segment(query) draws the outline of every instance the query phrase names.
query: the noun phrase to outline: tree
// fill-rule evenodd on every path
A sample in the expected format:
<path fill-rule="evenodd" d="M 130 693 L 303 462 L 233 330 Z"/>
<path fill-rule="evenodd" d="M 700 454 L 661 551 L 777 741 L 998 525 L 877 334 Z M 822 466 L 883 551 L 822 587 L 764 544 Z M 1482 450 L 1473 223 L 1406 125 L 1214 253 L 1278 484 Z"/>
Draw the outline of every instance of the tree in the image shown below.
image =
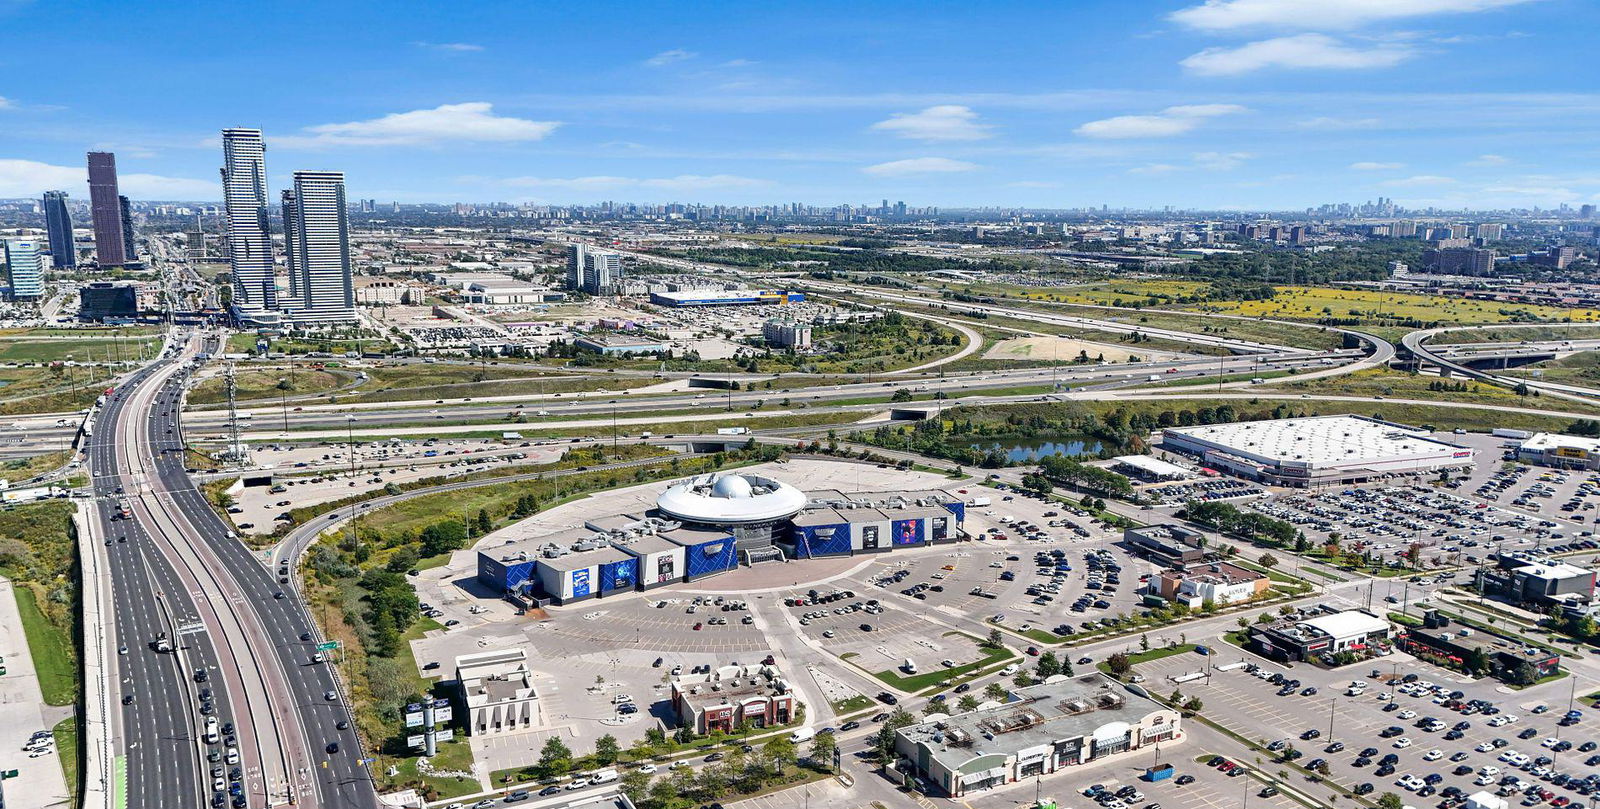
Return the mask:
<path fill-rule="evenodd" d="M 1127 654 L 1120 652 L 1116 652 L 1107 658 L 1106 664 L 1111 673 L 1118 677 L 1124 676 L 1131 671 L 1132 665 Z"/>
<path fill-rule="evenodd" d="M 831 771 L 832 767 L 834 754 L 837 748 L 837 742 L 834 734 L 830 732 L 821 732 L 814 737 L 810 752 L 810 758 L 814 766 L 820 767 Z"/>
<path fill-rule="evenodd" d="M 985 688 L 983 696 L 995 701 L 1003 701 L 1007 695 L 1007 690 L 999 681 L 989 683 Z"/>
<path fill-rule="evenodd" d="M 891 402 L 897 403 L 911 401 L 913 397 L 912 392 L 906 388 L 900 388 L 891 396 Z"/>
<path fill-rule="evenodd" d="M 1147 633 L 1141 633 L 1140 640 L 1141 651 L 1148 651 L 1150 647 L 1149 637 Z"/>
<path fill-rule="evenodd" d="M 881 765 L 886 767 L 894 760 L 895 736 L 895 730 L 917 723 L 916 719 L 908 712 L 902 708 L 897 708 L 885 720 L 873 738 L 873 748 Z"/>
<path fill-rule="evenodd" d="M 773 770 L 776 775 L 782 775 L 786 766 L 795 762 L 797 755 L 794 743 L 787 736 L 779 734 L 767 742 L 761 748 L 763 759 Z"/>
<path fill-rule="evenodd" d="M 995 627 L 990 630 L 984 645 L 989 648 L 996 649 L 1003 647 L 1003 637 L 1001 631 Z"/>
<path fill-rule="evenodd" d="M 572 750 L 557 736 L 550 736 L 541 749 L 540 757 L 537 768 L 541 774 L 547 776 L 562 773 L 571 768 Z"/>
<path fill-rule="evenodd" d="M 632 800 L 636 805 L 644 801 L 648 794 L 652 778 L 650 774 L 636 769 L 626 771 L 622 774 L 619 784 L 620 790 Z"/>
<path fill-rule="evenodd" d="M 961 696 L 957 704 L 958 711 L 962 713 L 968 713 L 977 709 L 979 703 L 976 697 L 969 693 Z"/>
<path fill-rule="evenodd" d="M 1269 553 L 1264 553 L 1259 557 L 1258 562 L 1262 567 L 1271 568 L 1275 567 L 1279 561 L 1276 557 Z"/>
<path fill-rule="evenodd" d="M 1377 798 L 1376 804 L 1379 809 L 1403 809 L 1405 805 L 1401 796 L 1391 792 L 1385 792 Z"/>
<path fill-rule="evenodd" d="M 476 527 L 479 534 L 487 534 L 493 530 L 494 524 L 486 509 L 480 508 L 475 521 Z"/>
<path fill-rule="evenodd" d="M 602 765 L 608 765 L 614 763 L 619 757 L 621 749 L 616 737 L 608 733 L 598 738 L 595 743 L 595 759 Z"/>
<path fill-rule="evenodd" d="M 424 528 L 419 537 L 419 551 L 422 556 L 429 557 L 464 548 L 468 540 L 467 531 L 463 524 L 455 520 L 442 520 Z"/>
<path fill-rule="evenodd" d="M 1036 663 L 1035 673 L 1039 679 L 1046 679 L 1062 672 L 1059 660 L 1054 652 L 1050 651 L 1045 651 L 1038 659 Z"/>
<path fill-rule="evenodd" d="M 1201 699 L 1197 697 L 1191 697 L 1182 706 L 1183 710 L 1192 713 L 1198 713 L 1203 707 L 1203 703 Z"/>

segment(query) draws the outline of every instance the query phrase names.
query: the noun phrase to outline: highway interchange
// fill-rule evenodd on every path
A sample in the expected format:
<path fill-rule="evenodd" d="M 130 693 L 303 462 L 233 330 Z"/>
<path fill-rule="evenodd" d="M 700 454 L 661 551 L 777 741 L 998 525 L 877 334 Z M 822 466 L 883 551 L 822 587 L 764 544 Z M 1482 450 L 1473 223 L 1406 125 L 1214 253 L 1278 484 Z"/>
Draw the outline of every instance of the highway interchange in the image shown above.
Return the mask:
<path fill-rule="evenodd" d="M 281 564 L 291 566 L 318 533 L 339 523 L 303 526 L 271 553 L 259 556 L 240 543 L 184 471 L 184 438 L 220 437 L 226 426 L 225 410 L 182 410 L 182 396 L 200 353 L 217 353 L 218 340 L 178 329 L 161 359 L 123 379 L 96 414 L 86 447 L 98 517 L 90 529 L 111 577 L 110 692 L 117 710 L 111 731 L 117 757 L 115 787 L 132 807 L 264 806 L 286 804 L 335 807 L 377 806 L 371 778 L 334 668 L 312 661 L 320 634 Z M 538 420 L 529 426 L 584 427 L 597 434 L 607 418 L 638 423 L 680 412 L 750 412 L 760 399 L 764 416 L 783 397 L 805 402 L 811 412 L 882 412 L 886 395 L 907 388 L 918 398 L 897 407 L 938 408 L 965 400 L 992 403 L 1057 398 L 1144 398 L 1202 392 L 1206 387 L 1163 384 L 1211 377 L 1230 390 L 1251 385 L 1245 375 L 1293 368 L 1300 379 L 1382 366 L 1395 356 L 1395 346 L 1371 335 L 1354 332 L 1364 349 L 1320 352 L 1261 344 L 1221 346 L 1241 354 L 1180 361 L 963 373 L 882 374 L 831 386 L 762 389 L 480 397 L 474 400 L 295 405 L 293 438 L 341 438 L 358 427 L 364 435 L 410 434 L 437 422 L 466 426 L 508 425 L 515 415 Z M 1460 374 L 1484 375 L 1461 363 L 1460 352 L 1429 352 L 1424 331 L 1407 336 L 1404 346 L 1421 359 Z M 207 715 L 234 726 L 231 740 L 206 738 Z M 931 303 L 922 297 L 873 292 L 889 303 Z M 271 440 L 284 434 L 257 426 L 245 434 L 246 440 Z M 1596 392 L 1548 387 L 1558 397 L 1588 400 Z M 374 508 L 424 493 L 410 492 L 372 501 Z M 998 313 L 1039 318 L 1038 313 L 993 307 Z M 1074 324 L 1042 318 L 1051 325 L 1105 325 L 1097 319 Z M 177 646 L 174 652 L 156 651 L 161 637 Z M 1021 387 L 1045 387 L 1048 393 L 1006 391 Z M 792 441 L 769 433 L 762 441 Z"/>

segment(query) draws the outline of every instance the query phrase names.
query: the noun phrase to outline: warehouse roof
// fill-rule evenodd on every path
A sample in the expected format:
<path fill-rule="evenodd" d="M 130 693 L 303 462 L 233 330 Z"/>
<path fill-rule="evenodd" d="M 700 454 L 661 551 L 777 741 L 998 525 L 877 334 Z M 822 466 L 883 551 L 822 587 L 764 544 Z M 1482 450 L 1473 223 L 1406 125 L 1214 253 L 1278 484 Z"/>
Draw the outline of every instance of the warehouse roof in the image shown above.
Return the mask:
<path fill-rule="evenodd" d="M 1337 415 L 1291 419 L 1167 428 L 1165 433 L 1212 445 L 1226 451 L 1272 461 L 1316 465 L 1340 464 L 1469 451 L 1430 437 L 1419 429 L 1358 416 Z"/>

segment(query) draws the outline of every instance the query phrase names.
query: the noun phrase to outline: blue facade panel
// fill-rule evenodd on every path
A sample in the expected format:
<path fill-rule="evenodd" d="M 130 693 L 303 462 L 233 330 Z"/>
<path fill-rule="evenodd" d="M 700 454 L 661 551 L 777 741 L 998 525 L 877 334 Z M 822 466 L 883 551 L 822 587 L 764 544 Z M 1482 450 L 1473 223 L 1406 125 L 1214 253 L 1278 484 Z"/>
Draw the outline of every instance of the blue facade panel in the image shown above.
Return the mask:
<path fill-rule="evenodd" d="M 952 513 L 955 517 L 957 523 L 964 523 L 965 515 L 966 503 L 961 501 L 942 502 L 941 505 Z"/>
<path fill-rule="evenodd" d="M 896 546 L 916 545 L 926 543 L 924 532 L 924 521 L 919 519 L 892 520 L 891 527 L 892 544 Z"/>
<path fill-rule="evenodd" d="M 587 597 L 593 593 L 595 588 L 595 582 L 592 581 L 590 568 L 584 568 L 572 571 L 568 574 L 571 587 L 571 601 Z"/>
<path fill-rule="evenodd" d="M 804 558 L 832 555 L 847 555 L 851 553 L 851 526 L 845 522 L 841 524 L 793 527 L 793 537 L 797 557 Z"/>
<path fill-rule="evenodd" d="M 600 565 L 601 594 L 622 590 L 633 590 L 638 582 L 638 558 L 629 558 L 624 560 Z"/>
<path fill-rule="evenodd" d="M 731 569 L 737 566 L 738 558 L 733 537 L 728 537 L 690 546 L 685 549 L 687 576 L 691 579 Z"/>
<path fill-rule="evenodd" d="M 534 577 L 535 561 L 521 561 L 510 563 L 504 563 L 488 554 L 478 553 L 478 579 L 481 583 L 499 593 L 510 590 L 518 584 Z"/>

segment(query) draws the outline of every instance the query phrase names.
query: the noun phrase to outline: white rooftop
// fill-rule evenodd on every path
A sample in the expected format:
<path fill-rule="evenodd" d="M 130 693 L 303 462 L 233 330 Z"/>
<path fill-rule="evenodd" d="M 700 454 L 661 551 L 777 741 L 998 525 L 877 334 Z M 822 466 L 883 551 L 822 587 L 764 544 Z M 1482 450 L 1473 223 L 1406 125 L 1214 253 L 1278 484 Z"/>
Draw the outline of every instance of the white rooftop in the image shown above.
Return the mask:
<path fill-rule="evenodd" d="M 1522 442 L 1521 449 L 1539 451 L 1551 450 L 1564 447 L 1581 449 L 1591 454 L 1600 454 L 1600 438 L 1593 438 L 1553 433 L 1537 433 Z"/>
<path fill-rule="evenodd" d="M 1388 621 L 1360 610 L 1346 610 L 1341 612 L 1314 617 L 1301 622 L 1318 630 L 1334 638 L 1347 638 L 1387 631 L 1390 626 Z"/>
<path fill-rule="evenodd" d="M 1266 421 L 1166 428 L 1163 433 L 1182 436 L 1212 445 L 1222 450 L 1272 461 L 1316 465 L 1368 462 L 1455 452 L 1460 448 L 1428 437 L 1420 430 L 1357 416 L 1335 415 Z"/>
<path fill-rule="evenodd" d="M 657 507 L 668 515 L 695 523 L 722 524 L 752 523 L 791 517 L 804 508 L 807 502 L 806 495 L 787 483 L 751 473 L 724 473 L 701 475 L 670 487 L 657 498 Z"/>
<path fill-rule="evenodd" d="M 1191 477 L 1195 476 L 1191 471 L 1182 467 L 1160 459 L 1145 455 L 1130 455 L 1112 458 L 1115 463 L 1125 464 L 1157 476 L 1170 476 Z"/>

